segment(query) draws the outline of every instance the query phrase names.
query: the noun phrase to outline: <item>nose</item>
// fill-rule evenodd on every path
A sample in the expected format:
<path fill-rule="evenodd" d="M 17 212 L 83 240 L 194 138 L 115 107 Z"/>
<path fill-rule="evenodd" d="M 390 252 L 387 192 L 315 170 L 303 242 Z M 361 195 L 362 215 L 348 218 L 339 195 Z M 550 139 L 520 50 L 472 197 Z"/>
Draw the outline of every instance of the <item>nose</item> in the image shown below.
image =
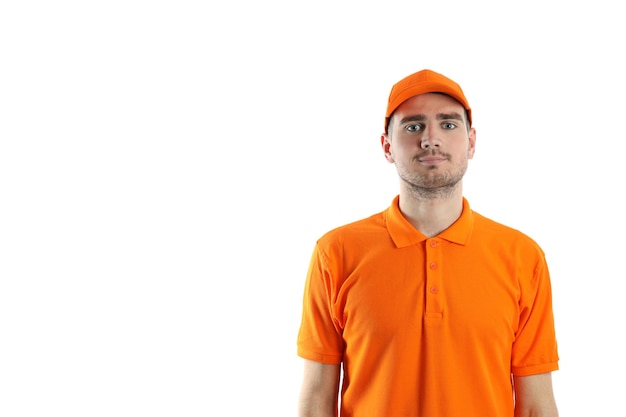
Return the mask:
<path fill-rule="evenodd" d="M 436 131 L 435 127 L 433 125 L 429 125 L 424 128 L 423 134 L 421 136 L 421 141 L 420 145 L 422 149 L 427 149 L 433 147 L 440 147 L 440 140 Z"/>

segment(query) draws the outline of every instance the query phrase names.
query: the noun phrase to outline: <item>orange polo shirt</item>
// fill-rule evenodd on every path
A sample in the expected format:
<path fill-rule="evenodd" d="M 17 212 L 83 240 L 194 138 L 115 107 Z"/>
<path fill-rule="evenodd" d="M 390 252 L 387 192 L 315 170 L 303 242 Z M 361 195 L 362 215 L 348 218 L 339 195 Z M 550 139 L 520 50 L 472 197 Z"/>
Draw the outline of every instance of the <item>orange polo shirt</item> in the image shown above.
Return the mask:
<path fill-rule="evenodd" d="M 362 220 L 332 230 L 319 239 L 313 253 L 306 281 L 301 328 L 298 335 L 298 355 L 309 360 L 332 364 L 343 364 L 341 417 L 398 417 L 407 416 L 430 417 L 513 417 L 514 404 L 511 374 L 522 376 L 558 370 L 558 357 L 553 318 L 549 272 L 542 249 L 528 236 L 473 212 L 464 198 L 462 217 L 436 237 L 428 238 L 415 229 L 399 212 L 397 196 L 387 210 Z"/>

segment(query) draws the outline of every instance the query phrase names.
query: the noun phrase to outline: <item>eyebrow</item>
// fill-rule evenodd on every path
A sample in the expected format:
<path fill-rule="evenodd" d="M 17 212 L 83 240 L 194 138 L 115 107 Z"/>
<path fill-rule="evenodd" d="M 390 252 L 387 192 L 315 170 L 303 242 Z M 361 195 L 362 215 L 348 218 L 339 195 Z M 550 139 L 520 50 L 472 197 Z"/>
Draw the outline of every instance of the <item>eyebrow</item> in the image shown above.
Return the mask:
<path fill-rule="evenodd" d="M 436 119 L 439 120 L 457 120 L 462 121 L 464 120 L 461 114 L 454 112 L 452 113 L 443 113 L 437 114 Z M 426 120 L 426 116 L 422 114 L 418 114 L 414 115 L 408 116 L 400 120 L 400 124 L 403 124 L 409 122 L 422 121 Z"/>

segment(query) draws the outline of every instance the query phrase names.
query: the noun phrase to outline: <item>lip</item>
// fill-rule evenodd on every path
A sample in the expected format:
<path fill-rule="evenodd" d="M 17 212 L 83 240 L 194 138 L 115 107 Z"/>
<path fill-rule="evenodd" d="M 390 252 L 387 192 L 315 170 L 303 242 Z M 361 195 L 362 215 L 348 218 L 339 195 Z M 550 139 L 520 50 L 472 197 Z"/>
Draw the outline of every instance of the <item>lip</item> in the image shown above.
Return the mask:
<path fill-rule="evenodd" d="M 418 159 L 421 163 L 432 164 L 436 164 L 441 163 L 447 160 L 445 157 L 437 156 L 428 156 L 424 157 Z"/>

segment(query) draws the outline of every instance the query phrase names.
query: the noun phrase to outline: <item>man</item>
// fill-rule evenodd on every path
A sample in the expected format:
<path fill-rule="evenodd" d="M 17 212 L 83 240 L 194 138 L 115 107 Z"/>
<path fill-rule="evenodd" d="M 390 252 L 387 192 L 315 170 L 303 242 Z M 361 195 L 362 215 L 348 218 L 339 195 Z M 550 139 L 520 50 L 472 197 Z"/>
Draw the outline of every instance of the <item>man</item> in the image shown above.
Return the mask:
<path fill-rule="evenodd" d="M 390 93 L 381 143 L 385 158 L 396 166 L 400 189 L 388 210 L 328 232 L 315 245 L 306 281 L 301 325 L 298 337 L 298 354 L 306 360 L 299 405 L 299 417 L 321 416 L 364 417 L 557 417 L 550 373 L 559 367 L 554 325 L 549 273 L 542 249 L 529 236 L 473 212 L 462 192 L 462 180 L 475 149 L 476 137 L 470 106 L 459 84 L 438 73 L 424 69 L 396 83 Z"/>

